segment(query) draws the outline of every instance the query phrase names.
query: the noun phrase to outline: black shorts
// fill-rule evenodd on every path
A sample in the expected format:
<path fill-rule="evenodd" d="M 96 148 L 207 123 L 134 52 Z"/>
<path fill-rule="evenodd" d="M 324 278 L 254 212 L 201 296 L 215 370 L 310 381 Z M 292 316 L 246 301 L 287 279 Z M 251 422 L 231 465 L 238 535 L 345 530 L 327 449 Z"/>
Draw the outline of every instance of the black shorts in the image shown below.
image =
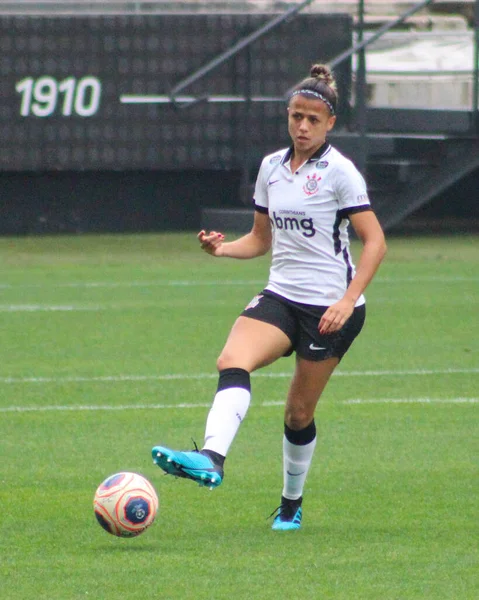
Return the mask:
<path fill-rule="evenodd" d="M 275 325 L 291 339 L 292 349 L 284 356 L 290 356 L 294 350 L 301 357 L 308 360 L 319 361 L 334 357 L 342 358 L 362 329 L 365 319 L 366 310 L 364 304 L 355 308 L 352 315 L 341 329 L 336 333 L 320 335 L 318 328 L 319 321 L 328 307 L 303 304 L 289 300 L 268 290 L 264 290 L 251 301 L 240 315 Z"/>

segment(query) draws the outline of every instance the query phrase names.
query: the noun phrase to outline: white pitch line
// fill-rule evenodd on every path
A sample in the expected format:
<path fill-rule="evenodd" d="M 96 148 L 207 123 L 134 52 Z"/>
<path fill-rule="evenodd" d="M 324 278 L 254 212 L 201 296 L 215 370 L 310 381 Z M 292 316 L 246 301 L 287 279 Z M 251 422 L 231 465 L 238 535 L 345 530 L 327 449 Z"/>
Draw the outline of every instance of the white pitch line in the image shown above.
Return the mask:
<path fill-rule="evenodd" d="M 15 412 L 47 412 L 58 411 L 62 412 L 75 411 L 123 411 L 127 410 L 162 409 L 170 409 L 209 408 L 212 403 L 206 404 L 179 403 L 181 404 L 160 404 L 116 405 L 74 405 L 26 406 L 24 407 L 20 406 L 0 407 L 0 413 Z"/>
<path fill-rule="evenodd" d="M 50 288 L 107 288 L 130 287 L 169 287 L 226 286 L 265 285 L 265 279 L 261 280 L 230 280 L 198 281 L 184 280 L 130 281 L 114 282 L 110 281 L 88 282 L 67 282 L 52 284 L 0 284 L 0 289 L 23 289 L 28 288 L 33 289 Z"/>
<path fill-rule="evenodd" d="M 30 406 L 20 406 L 0 407 L 0 413 L 19 413 L 42 412 L 73 412 L 78 411 L 82 412 L 105 411 L 151 410 L 210 408 L 211 403 L 181 403 L 179 404 L 146 404 L 116 405 L 86 405 Z M 404 398 L 390 399 L 386 398 L 372 399 L 353 399 L 334 402 L 329 402 L 329 404 L 354 405 L 387 405 L 410 404 L 430 405 L 435 404 L 470 405 L 479 404 L 479 398 L 432 398 Z M 267 401 L 259 404 L 260 407 L 275 407 L 284 405 L 284 401 Z"/>
<path fill-rule="evenodd" d="M 260 285 L 266 285 L 266 279 L 260 280 L 211 280 L 207 281 L 197 280 L 167 280 L 141 281 L 137 280 L 129 281 L 68 282 L 41 284 L 10 284 L 6 283 L 0 284 L 0 289 L 55 288 L 107 288 L 130 287 L 178 287 L 233 286 Z M 421 283 L 433 282 L 442 283 L 479 282 L 479 277 L 473 276 L 437 276 L 415 277 L 411 276 L 409 277 L 378 277 L 374 279 L 374 283 L 384 284 Z"/>
<path fill-rule="evenodd" d="M 479 403 L 479 398 L 469 398 L 465 397 L 453 398 L 435 398 L 426 397 L 422 398 L 407 398 L 391 399 L 387 398 L 381 399 L 353 399 L 342 401 L 339 403 L 349 405 L 361 405 L 384 404 L 475 404 Z"/>
<path fill-rule="evenodd" d="M 193 379 L 197 380 L 206 379 L 215 379 L 219 376 L 215 373 L 206 373 L 197 375 L 177 374 L 153 375 L 129 375 L 107 376 L 97 376 L 89 377 L 85 376 L 59 377 L 26 377 L 22 378 L 8 377 L 0 377 L 0 383 L 11 384 L 36 383 L 61 383 L 79 383 L 90 382 L 94 383 L 99 382 L 131 382 L 154 381 L 183 380 Z"/>
<path fill-rule="evenodd" d="M 469 276 L 434 276 L 416 277 L 412 276 L 410 277 L 379 277 L 374 279 L 374 283 L 385 283 L 389 284 L 396 283 L 429 283 L 427 282 L 436 283 L 451 283 L 474 282 L 479 282 L 479 277 Z"/>
<path fill-rule="evenodd" d="M 117 307 L 109 305 L 85 305 L 81 306 L 67 305 L 17 305 L 14 304 L 10 305 L 0 305 L 0 312 L 31 312 L 29 313 L 38 312 L 93 312 L 105 310 L 112 310 L 116 308 L 127 309 L 128 306 Z"/>
<path fill-rule="evenodd" d="M 201 373 L 199 374 L 169 374 L 147 375 L 128 375 L 84 376 L 46 377 L 0 377 L 0 383 L 7 384 L 51 384 L 75 383 L 128 382 L 182 380 L 191 380 L 214 379 L 218 377 L 218 373 Z M 361 377 L 368 376 L 372 377 L 393 376 L 418 376 L 460 374 L 479 374 L 479 368 L 453 368 L 449 369 L 396 370 L 335 371 L 332 377 Z M 292 378 L 292 372 L 262 373 L 253 373 L 253 378 Z"/>

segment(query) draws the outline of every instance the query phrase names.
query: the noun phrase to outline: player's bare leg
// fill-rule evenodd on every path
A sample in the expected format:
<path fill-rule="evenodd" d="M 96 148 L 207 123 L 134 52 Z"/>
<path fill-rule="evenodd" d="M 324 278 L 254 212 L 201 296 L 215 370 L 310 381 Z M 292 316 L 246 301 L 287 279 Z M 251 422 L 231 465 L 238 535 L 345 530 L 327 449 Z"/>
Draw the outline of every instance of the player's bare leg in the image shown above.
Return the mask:
<path fill-rule="evenodd" d="M 324 361 L 316 362 L 298 358 L 296 364 L 296 369 L 289 390 L 285 411 L 285 434 L 283 440 L 283 488 L 281 502 L 272 526 L 273 530 L 296 530 L 301 526 L 302 514 L 302 499 L 304 486 L 316 445 L 316 428 L 314 420 L 314 414 L 319 399 L 332 373 L 339 362 L 338 358 L 331 358 Z"/>
<path fill-rule="evenodd" d="M 287 335 L 273 325 L 248 317 L 240 316 L 233 325 L 224 347 L 217 361 L 218 371 L 231 367 L 242 368 L 250 373 L 273 362 L 285 354 L 291 348 L 291 342 Z"/>
<path fill-rule="evenodd" d="M 204 445 L 201 451 L 176 451 L 164 446 L 155 446 L 152 450 L 153 461 L 168 474 L 193 480 L 202 485 L 213 489 L 222 483 L 224 477 L 223 464 L 230 446 L 248 410 L 251 396 L 250 381 L 250 372 L 271 363 L 288 351 L 291 345 L 289 338 L 280 330 L 274 326 L 251 318 L 241 316 L 236 321 L 218 360 L 219 379 L 217 391 L 207 419 Z"/>

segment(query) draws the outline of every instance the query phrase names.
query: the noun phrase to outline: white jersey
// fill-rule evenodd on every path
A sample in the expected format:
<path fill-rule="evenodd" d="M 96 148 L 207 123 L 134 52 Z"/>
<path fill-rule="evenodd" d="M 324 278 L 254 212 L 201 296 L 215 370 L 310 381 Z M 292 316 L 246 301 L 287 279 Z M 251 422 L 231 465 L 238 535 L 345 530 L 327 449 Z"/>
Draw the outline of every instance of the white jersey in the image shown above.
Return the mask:
<path fill-rule="evenodd" d="M 327 142 L 293 174 L 290 165 L 292 148 L 286 148 L 264 157 L 257 178 L 254 197 L 255 210 L 269 215 L 273 234 L 272 249 L 272 260 L 267 289 L 293 301 L 320 306 L 329 306 L 342 298 L 355 272 L 350 253 L 348 227 L 350 214 L 371 209 L 364 179 L 352 162 Z M 363 295 L 357 301 L 356 306 L 365 303 Z"/>

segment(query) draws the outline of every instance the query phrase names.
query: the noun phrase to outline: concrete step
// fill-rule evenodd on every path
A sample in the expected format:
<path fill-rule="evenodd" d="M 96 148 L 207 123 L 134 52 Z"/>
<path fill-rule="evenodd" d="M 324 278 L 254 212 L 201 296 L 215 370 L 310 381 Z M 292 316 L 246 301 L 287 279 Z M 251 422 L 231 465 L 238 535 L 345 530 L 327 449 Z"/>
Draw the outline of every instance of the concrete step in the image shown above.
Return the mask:
<path fill-rule="evenodd" d="M 87 1 L 73 0 L 16 0 L 16 2 L 4 1 L 0 2 L 0 14 L 38 13 L 79 14 L 128 13 L 141 14 L 163 12 L 178 13 L 281 13 L 294 6 L 300 4 L 302 0 L 152 0 L 148 1 L 106 0 Z M 399 0 L 395 1 L 385 0 L 365 0 L 365 10 L 367 15 L 398 15 L 416 4 L 415 0 Z M 317 0 L 303 10 L 307 12 L 318 13 L 348 13 L 353 15 L 357 13 L 357 0 L 340 0 L 333 3 L 329 0 Z M 464 6 L 469 9 L 474 6 L 474 0 L 456 0 L 454 13 L 461 12 L 460 7 Z M 436 0 L 435 5 L 443 4 L 446 8 L 451 3 L 446 0 Z M 431 12 L 431 9 L 424 9 L 424 13 Z"/>

